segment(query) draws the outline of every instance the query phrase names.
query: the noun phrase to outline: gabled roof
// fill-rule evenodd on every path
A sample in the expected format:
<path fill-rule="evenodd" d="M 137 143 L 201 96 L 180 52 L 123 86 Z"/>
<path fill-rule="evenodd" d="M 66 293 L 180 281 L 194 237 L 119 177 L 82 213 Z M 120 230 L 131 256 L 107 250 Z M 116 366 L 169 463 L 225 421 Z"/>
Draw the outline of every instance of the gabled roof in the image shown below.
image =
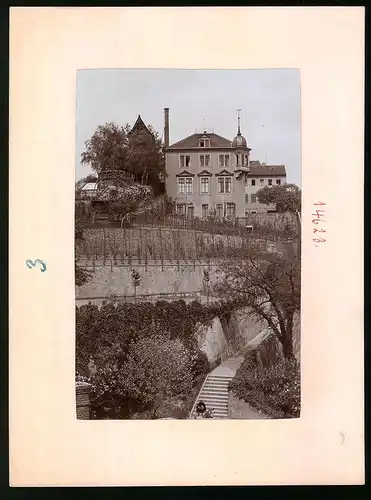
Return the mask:
<path fill-rule="evenodd" d="M 286 170 L 285 165 L 254 165 L 250 163 L 250 171 L 249 176 L 273 176 L 275 175 L 286 176 Z"/>
<path fill-rule="evenodd" d="M 149 130 L 143 121 L 140 115 L 138 115 L 138 117 L 134 125 L 131 130 L 130 129 L 129 135 L 134 132 L 145 131 L 149 133 L 150 135 L 150 131 Z"/>
<path fill-rule="evenodd" d="M 198 148 L 206 151 L 211 148 L 232 149 L 232 145 L 231 141 L 223 137 L 213 133 L 206 134 L 193 134 L 171 145 L 166 149 L 189 149 Z M 208 137 L 210 140 L 210 147 L 202 148 L 199 147 L 199 139 L 203 137 Z"/>

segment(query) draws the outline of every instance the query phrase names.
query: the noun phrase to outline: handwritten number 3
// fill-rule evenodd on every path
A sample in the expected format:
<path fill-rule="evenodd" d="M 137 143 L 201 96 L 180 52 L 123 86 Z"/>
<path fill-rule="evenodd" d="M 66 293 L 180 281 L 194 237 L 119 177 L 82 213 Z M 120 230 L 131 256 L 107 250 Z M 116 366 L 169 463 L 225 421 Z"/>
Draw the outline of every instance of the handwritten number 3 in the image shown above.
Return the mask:
<path fill-rule="evenodd" d="M 42 272 L 46 271 L 46 267 L 47 267 L 45 263 L 41 260 L 40 259 L 36 259 L 35 261 L 28 259 L 26 262 L 27 267 L 31 269 L 31 268 L 36 267 L 37 264 L 40 264 L 41 266 L 41 272 Z"/>

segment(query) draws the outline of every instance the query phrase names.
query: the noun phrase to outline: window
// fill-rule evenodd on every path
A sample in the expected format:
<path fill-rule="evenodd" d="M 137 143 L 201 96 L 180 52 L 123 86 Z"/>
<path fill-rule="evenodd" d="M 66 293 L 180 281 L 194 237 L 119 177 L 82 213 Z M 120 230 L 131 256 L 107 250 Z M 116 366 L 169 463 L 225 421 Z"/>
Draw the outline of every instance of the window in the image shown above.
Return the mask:
<path fill-rule="evenodd" d="M 260 179 L 260 186 L 263 186 L 264 184 L 264 179 Z"/>
<path fill-rule="evenodd" d="M 209 188 L 210 179 L 207 177 L 201 177 L 200 182 L 200 194 L 209 194 L 210 191 Z"/>
<path fill-rule="evenodd" d="M 231 193 L 231 177 L 218 177 L 218 193 L 223 193 L 227 194 Z"/>
<path fill-rule="evenodd" d="M 193 192 L 193 178 L 191 177 L 181 177 L 179 178 L 178 179 L 178 194 L 182 194 L 187 193 L 189 194 Z"/>
<path fill-rule="evenodd" d="M 249 202 L 249 195 L 247 194 L 245 194 L 245 203 L 248 204 Z"/>
<path fill-rule="evenodd" d="M 200 139 L 199 143 L 199 147 L 210 147 L 210 140 L 206 138 L 202 139 Z"/>
<path fill-rule="evenodd" d="M 216 204 L 216 213 L 217 217 L 223 217 L 223 204 Z"/>
<path fill-rule="evenodd" d="M 239 163 L 239 154 L 236 154 L 236 164 L 238 167 Z"/>
<path fill-rule="evenodd" d="M 272 179 L 268 179 L 268 185 L 271 186 L 272 186 Z"/>
<path fill-rule="evenodd" d="M 194 207 L 192 206 L 188 206 L 187 213 L 188 217 L 193 217 L 194 215 Z"/>
<path fill-rule="evenodd" d="M 233 203 L 227 203 L 227 216 L 235 216 L 235 204 Z"/>
<path fill-rule="evenodd" d="M 247 166 L 249 162 L 248 161 L 248 155 L 245 155 L 245 165 Z"/>
<path fill-rule="evenodd" d="M 256 184 L 256 180 L 255 179 L 251 179 L 251 186 L 255 186 Z"/>
<path fill-rule="evenodd" d="M 210 155 L 200 155 L 200 166 L 203 167 L 209 167 L 210 165 Z"/>
<path fill-rule="evenodd" d="M 281 185 L 281 179 L 277 179 L 276 182 L 277 185 Z"/>
<path fill-rule="evenodd" d="M 229 167 L 229 154 L 220 154 L 219 157 L 219 166 L 222 167 Z"/>
<path fill-rule="evenodd" d="M 257 214 L 257 210 L 251 210 L 251 214 Z"/>
<path fill-rule="evenodd" d="M 256 203 L 257 201 L 257 199 L 256 194 L 251 194 L 251 203 Z"/>
<path fill-rule="evenodd" d="M 190 167 L 190 163 L 191 157 L 188 155 L 180 155 L 179 160 L 180 158 L 180 162 L 179 164 L 180 168 Z"/>
<path fill-rule="evenodd" d="M 202 217 L 207 217 L 208 215 L 208 204 L 203 204 L 202 207 Z"/>
<path fill-rule="evenodd" d="M 178 178 L 178 194 L 182 194 L 185 193 L 185 178 Z"/>
<path fill-rule="evenodd" d="M 178 204 L 177 207 L 177 213 L 180 215 L 185 215 L 186 213 L 186 205 L 184 204 Z"/>

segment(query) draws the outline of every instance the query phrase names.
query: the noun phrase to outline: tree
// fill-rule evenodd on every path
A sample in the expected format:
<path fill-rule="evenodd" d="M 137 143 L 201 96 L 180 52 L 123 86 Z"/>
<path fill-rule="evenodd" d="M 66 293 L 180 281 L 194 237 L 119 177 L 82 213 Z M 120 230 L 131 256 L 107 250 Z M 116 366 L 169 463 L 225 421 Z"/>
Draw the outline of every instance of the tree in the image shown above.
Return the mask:
<path fill-rule="evenodd" d="M 236 263 L 231 261 L 225 262 L 220 270 L 223 274 L 217 287 L 219 292 L 232 298 L 242 299 L 243 303 L 247 306 L 251 315 L 266 322 L 281 343 L 285 359 L 294 358 L 293 345 L 293 326 L 295 313 L 300 310 L 300 259 L 293 255 L 282 257 L 277 254 L 264 254 L 252 246 L 248 250 L 245 258 Z"/>
<path fill-rule="evenodd" d="M 127 136 L 128 128 L 116 125 L 118 124 L 112 122 L 98 126 L 91 138 L 85 142 L 86 149 L 81 155 L 81 163 L 89 165 L 99 175 L 103 173 L 111 173 L 114 177 L 117 172 L 124 169 L 127 158 L 128 140 Z"/>
<path fill-rule="evenodd" d="M 111 122 L 98 127 L 91 138 L 84 143 L 86 148 L 81 157 L 81 163 L 89 165 L 98 175 L 107 174 L 114 180 L 123 173 L 129 176 L 138 183 L 152 186 L 156 193 L 165 175 L 165 165 L 163 149 L 163 145 L 158 133 L 150 125 L 144 130 L 131 129 L 128 124 L 123 127 Z"/>
<path fill-rule="evenodd" d="M 126 362 L 120 375 L 120 379 L 127 394 L 134 399 L 141 401 L 143 405 L 150 405 L 152 418 L 156 418 L 161 405 L 166 401 L 175 398 L 183 398 L 188 394 L 192 387 L 191 360 L 189 353 L 180 340 L 170 340 L 167 335 L 160 334 L 149 337 L 139 339 L 131 348 Z"/>
<path fill-rule="evenodd" d="M 134 301 L 136 298 L 136 291 L 141 282 L 141 276 L 139 272 L 137 270 L 133 269 L 131 274 L 131 278 L 134 292 Z"/>
<path fill-rule="evenodd" d="M 210 275 L 209 271 L 205 269 L 203 272 L 203 280 L 207 295 L 207 305 L 209 302 L 210 284 Z"/>
<path fill-rule="evenodd" d="M 260 203 L 267 204 L 275 204 L 277 212 L 282 213 L 287 213 L 287 212 L 295 214 L 301 211 L 301 192 L 298 186 L 291 184 L 283 184 L 285 185 L 277 186 L 265 187 L 257 191 L 257 197 Z"/>

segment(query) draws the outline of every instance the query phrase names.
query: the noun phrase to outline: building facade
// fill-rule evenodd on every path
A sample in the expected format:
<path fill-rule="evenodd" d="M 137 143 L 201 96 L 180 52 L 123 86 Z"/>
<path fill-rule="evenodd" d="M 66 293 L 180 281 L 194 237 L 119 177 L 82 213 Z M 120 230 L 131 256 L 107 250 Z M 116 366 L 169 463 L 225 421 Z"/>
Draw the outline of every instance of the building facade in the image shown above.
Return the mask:
<path fill-rule="evenodd" d="M 169 110 L 165 107 L 165 125 L 164 129 L 166 168 L 167 177 L 166 182 L 166 192 L 176 203 L 178 213 L 189 216 L 204 217 L 212 216 L 223 217 L 244 217 L 250 213 L 265 213 L 275 211 L 275 207 L 261 204 L 257 201 L 256 192 L 264 186 L 280 185 L 286 183 L 286 170 L 284 165 L 266 165 L 256 161 L 250 161 L 250 149 L 245 138 L 241 133 L 240 120 L 238 116 L 237 136 L 231 141 L 212 132 L 196 133 L 176 143 L 169 145 Z"/>

